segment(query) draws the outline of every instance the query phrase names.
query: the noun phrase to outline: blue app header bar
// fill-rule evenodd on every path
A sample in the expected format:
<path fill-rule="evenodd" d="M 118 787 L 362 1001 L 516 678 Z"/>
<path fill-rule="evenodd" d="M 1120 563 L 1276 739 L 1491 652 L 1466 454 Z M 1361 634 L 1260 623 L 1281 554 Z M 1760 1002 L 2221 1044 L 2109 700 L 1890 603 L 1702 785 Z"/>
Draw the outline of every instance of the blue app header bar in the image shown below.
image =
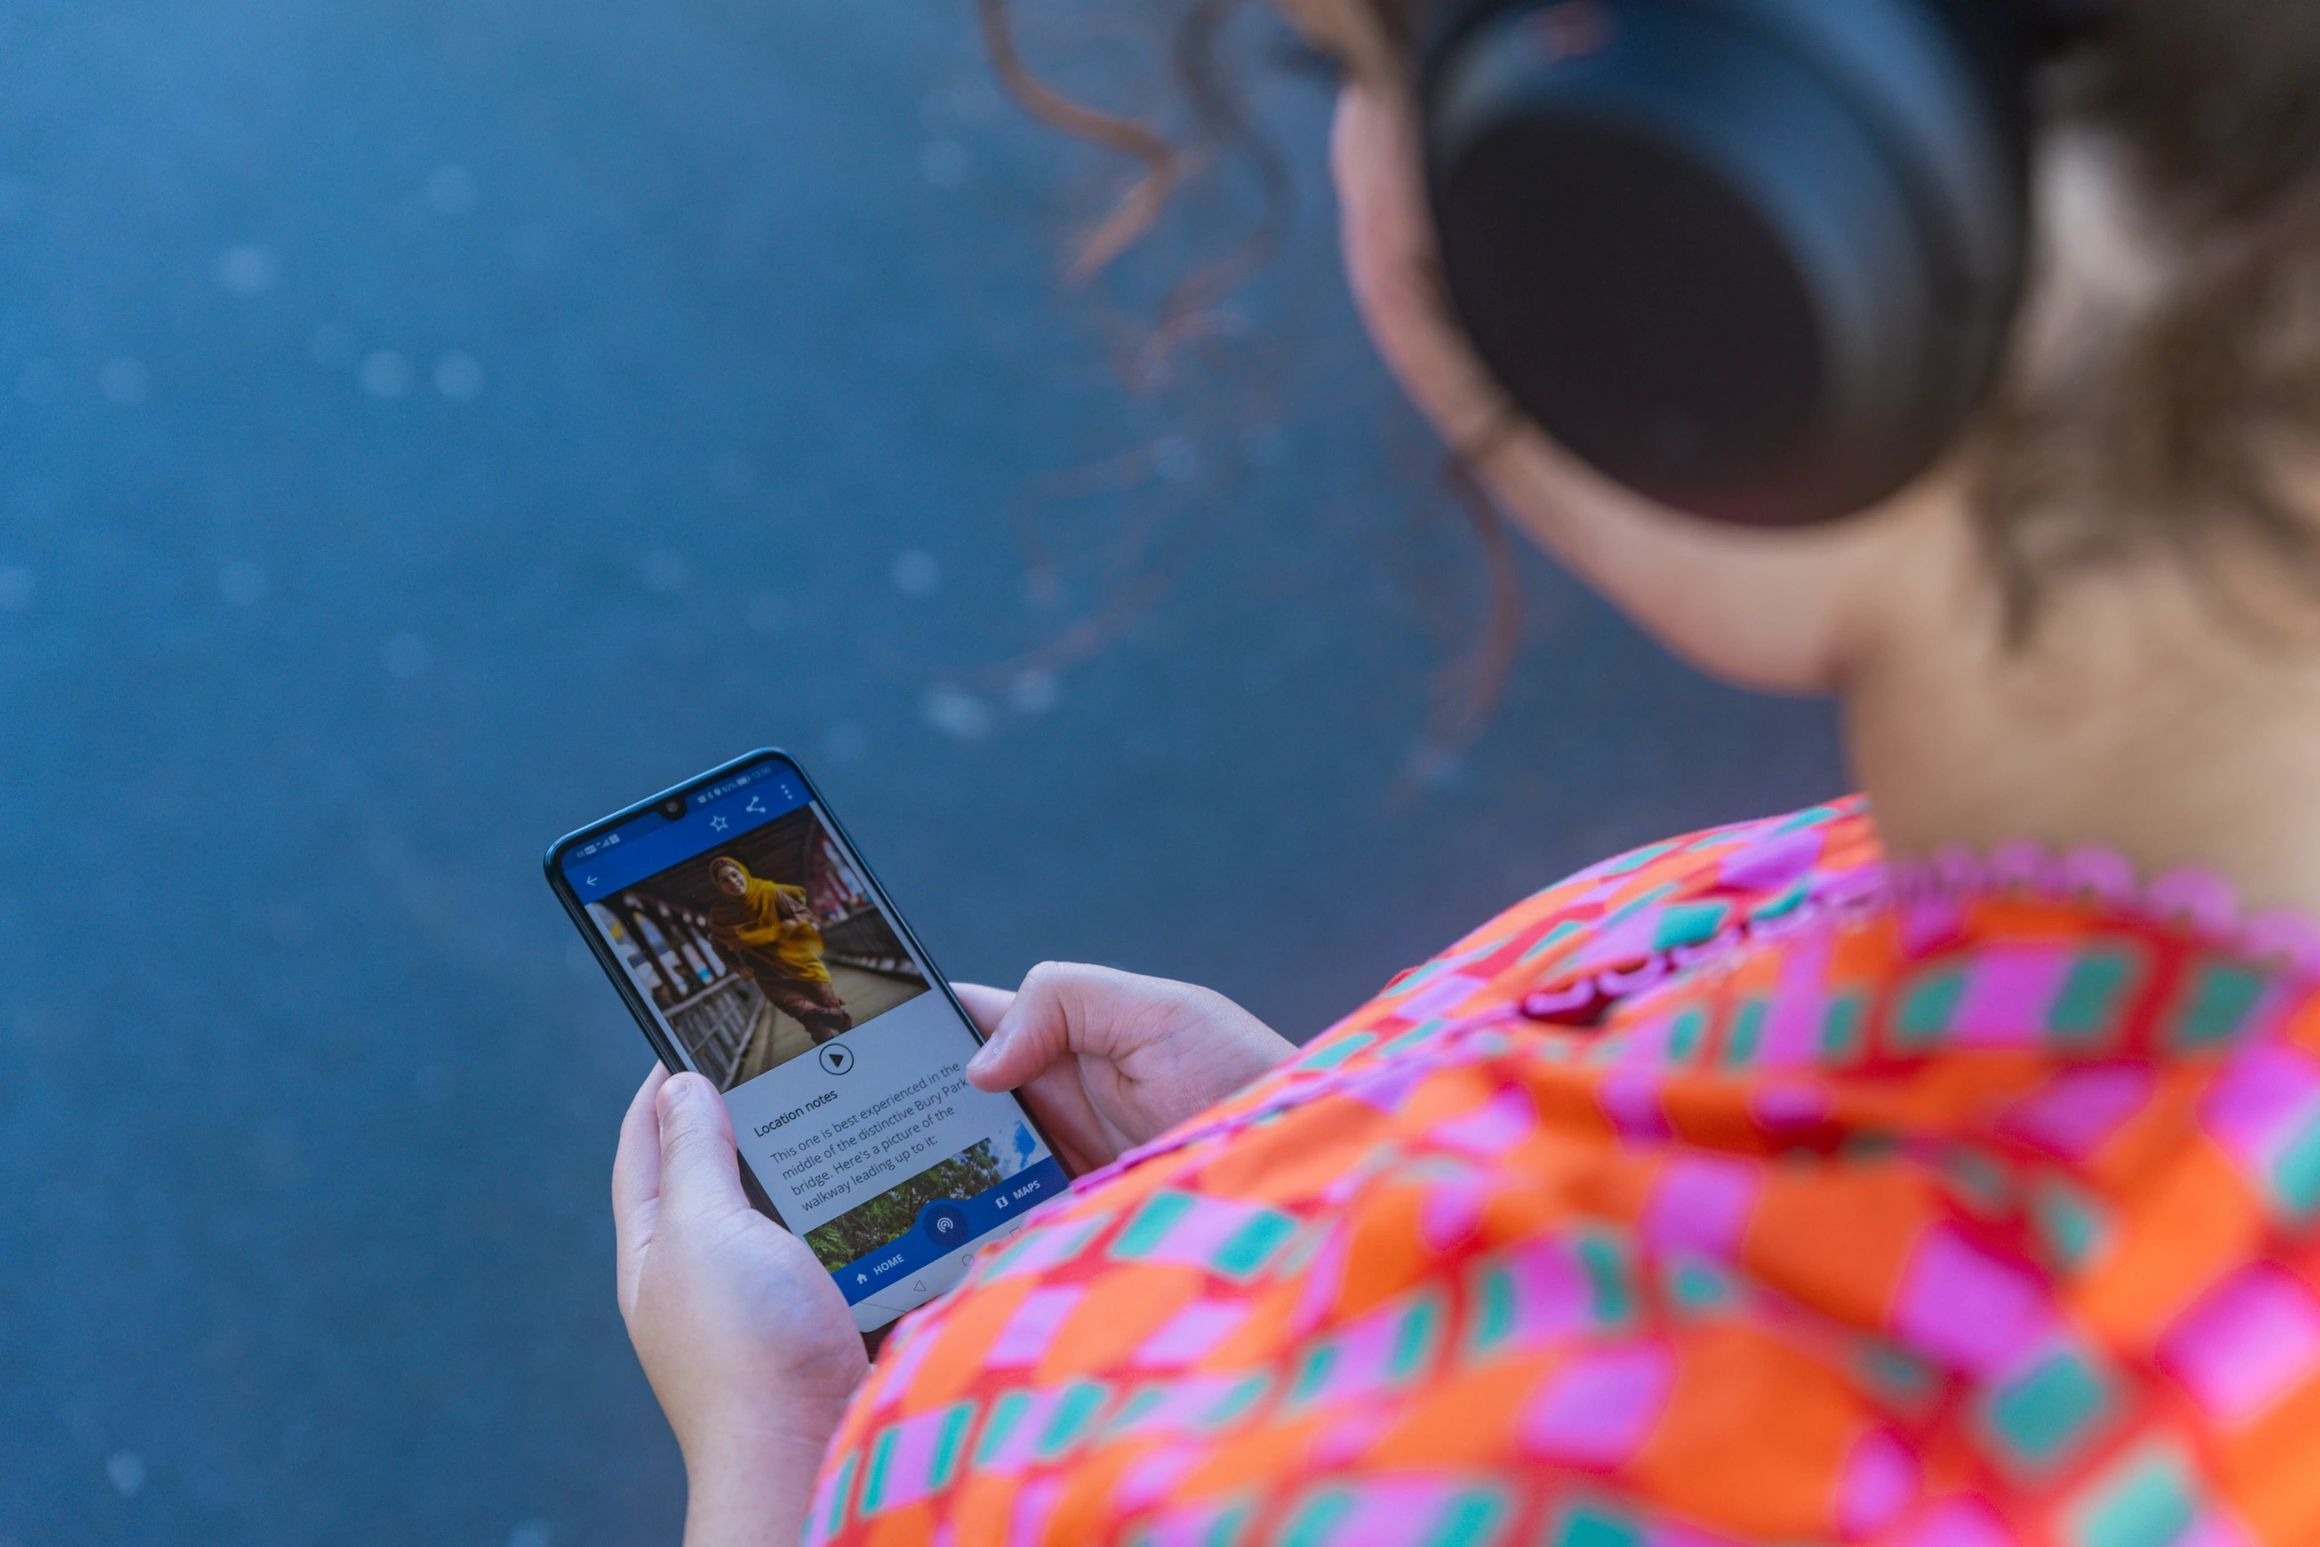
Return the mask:
<path fill-rule="evenodd" d="M 770 760 L 738 771 L 687 797 L 687 810 L 675 819 L 656 810 L 639 815 L 567 851 L 562 862 L 566 878 L 583 904 L 599 900 L 810 804 L 801 780 L 786 764 Z"/>

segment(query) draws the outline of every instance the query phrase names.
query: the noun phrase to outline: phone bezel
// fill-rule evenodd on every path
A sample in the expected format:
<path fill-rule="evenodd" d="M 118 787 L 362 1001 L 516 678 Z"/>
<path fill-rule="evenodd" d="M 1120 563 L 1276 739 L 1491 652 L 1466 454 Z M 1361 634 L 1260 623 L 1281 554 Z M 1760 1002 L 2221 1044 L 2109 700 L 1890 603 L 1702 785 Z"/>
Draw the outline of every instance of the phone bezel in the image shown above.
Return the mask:
<path fill-rule="evenodd" d="M 656 1013 L 563 875 L 562 859 L 570 849 L 640 816 L 652 814 L 666 801 L 691 795 L 736 773 L 767 762 L 778 762 L 797 777 L 810 802 L 844 847 L 876 903 L 918 961 L 926 967 L 931 987 L 943 994 L 978 1047 L 987 1039 L 870 865 L 858 845 L 805 769 L 794 757 L 777 748 L 763 747 L 737 757 L 565 835 L 549 846 L 542 862 L 550 887 L 663 1064 L 671 1073 L 684 1072 L 688 1065 L 663 1032 Z M 754 1205 L 785 1229 L 789 1228 L 744 1154 L 738 1169 Z M 1068 1176 L 1072 1171 L 1060 1147 L 1015 1093 L 1007 1095 Z M 864 1332 L 875 1340 L 893 1321 Z"/>

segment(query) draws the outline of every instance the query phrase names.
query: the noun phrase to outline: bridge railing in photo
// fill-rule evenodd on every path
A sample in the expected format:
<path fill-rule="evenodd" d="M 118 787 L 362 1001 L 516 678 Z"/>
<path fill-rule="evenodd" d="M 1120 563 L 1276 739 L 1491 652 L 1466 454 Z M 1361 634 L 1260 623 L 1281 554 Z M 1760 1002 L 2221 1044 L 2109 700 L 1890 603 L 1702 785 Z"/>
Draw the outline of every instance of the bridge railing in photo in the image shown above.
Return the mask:
<path fill-rule="evenodd" d="M 764 1007 L 763 997 L 745 977 L 729 974 L 663 1011 L 667 1020 L 698 1069 L 722 1089 L 727 1088 L 744 1052 L 749 1046 Z"/>
<path fill-rule="evenodd" d="M 897 937 L 874 907 L 865 907 L 844 919 L 822 924 L 825 960 L 889 976 L 917 978 L 917 969 L 902 948 Z"/>

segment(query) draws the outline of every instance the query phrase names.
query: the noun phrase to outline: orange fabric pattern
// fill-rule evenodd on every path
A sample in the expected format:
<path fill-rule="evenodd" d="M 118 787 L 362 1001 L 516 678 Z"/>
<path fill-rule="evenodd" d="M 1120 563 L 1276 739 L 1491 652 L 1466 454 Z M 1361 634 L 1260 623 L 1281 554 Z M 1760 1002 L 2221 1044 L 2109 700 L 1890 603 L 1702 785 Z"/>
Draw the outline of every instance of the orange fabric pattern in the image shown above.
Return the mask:
<path fill-rule="evenodd" d="M 1905 871 L 1884 864 L 1866 809 L 1854 801 L 1643 849 L 1542 892 L 1408 975 L 1260 1084 L 1091 1178 L 895 1333 L 829 1452 L 809 1536 L 843 1544 L 1549 1544 L 1553 1547 L 1710 1547 L 1717 1543 L 2195 1547 L 2320 1541 L 2320 1000 L 2311 938 L 2274 921 L 2243 921 L 2196 877 L 2138 889 L 2108 857 L 2017 852 Z"/>

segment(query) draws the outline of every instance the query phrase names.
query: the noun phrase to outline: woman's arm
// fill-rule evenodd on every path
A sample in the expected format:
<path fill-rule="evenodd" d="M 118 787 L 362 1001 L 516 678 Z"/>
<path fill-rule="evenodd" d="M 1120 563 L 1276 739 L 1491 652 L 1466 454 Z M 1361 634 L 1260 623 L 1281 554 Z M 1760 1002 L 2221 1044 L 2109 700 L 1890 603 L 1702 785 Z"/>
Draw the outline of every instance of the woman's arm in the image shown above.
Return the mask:
<path fill-rule="evenodd" d="M 733 1435 L 699 1459 L 687 1455 L 688 1497 L 683 1547 L 797 1547 L 802 1540 L 818 1471 L 828 1444 L 828 1433 L 814 1433 L 811 1426 L 795 1434 Z M 831 1417 L 828 1430 L 834 1432 L 837 1420 Z"/>

